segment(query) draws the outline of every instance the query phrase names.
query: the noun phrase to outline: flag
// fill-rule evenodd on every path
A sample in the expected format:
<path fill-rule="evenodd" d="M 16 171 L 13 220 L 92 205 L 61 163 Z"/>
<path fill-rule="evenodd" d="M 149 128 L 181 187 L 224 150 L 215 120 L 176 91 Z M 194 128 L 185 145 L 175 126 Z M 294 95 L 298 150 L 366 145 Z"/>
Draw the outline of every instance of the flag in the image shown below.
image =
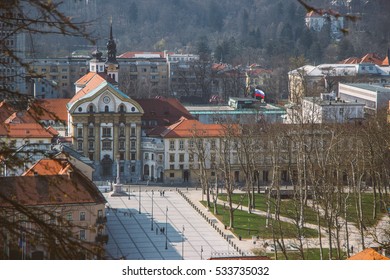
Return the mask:
<path fill-rule="evenodd" d="M 261 90 L 257 88 L 256 88 L 254 92 L 254 98 L 259 98 L 264 99 L 265 97 L 265 93 Z"/>

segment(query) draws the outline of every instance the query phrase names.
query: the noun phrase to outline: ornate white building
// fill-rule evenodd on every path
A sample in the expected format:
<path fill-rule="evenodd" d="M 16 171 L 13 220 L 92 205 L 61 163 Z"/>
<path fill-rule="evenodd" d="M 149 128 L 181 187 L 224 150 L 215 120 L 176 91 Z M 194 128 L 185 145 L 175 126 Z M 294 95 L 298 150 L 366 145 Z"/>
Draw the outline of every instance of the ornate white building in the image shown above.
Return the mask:
<path fill-rule="evenodd" d="M 144 112 L 139 104 L 117 88 L 119 66 L 116 60 L 116 45 L 113 39 L 111 26 L 109 42 L 107 44 L 108 58 L 104 63 L 101 58 L 102 54 L 97 49 L 93 54 L 93 58 L 90 62 L 90 72 L 79 79 L 76 83 L 76 93 L 67 105 L 68 115 L 68 132 L 72 137 L 73 148 L 87 156 L 93 161 L 95 170 L 93 177 L 93 181 L 106 180 L 114 180 L 117 176 L 117 169 L 119 165 L 119 178 L 121 182 L 129 182 L 139 180 L 141 176 L 141 118 Z"/>

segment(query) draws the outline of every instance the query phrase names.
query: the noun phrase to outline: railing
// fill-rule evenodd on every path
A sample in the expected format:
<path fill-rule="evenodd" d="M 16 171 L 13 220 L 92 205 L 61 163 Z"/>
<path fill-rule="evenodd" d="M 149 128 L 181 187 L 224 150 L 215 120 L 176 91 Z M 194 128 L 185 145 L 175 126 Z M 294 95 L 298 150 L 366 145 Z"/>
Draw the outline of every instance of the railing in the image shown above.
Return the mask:
<path fill-rule="evenodd" d="M 109 238 L 107 234 L 99 234 L 95 237 L 95 241 L 96 243 L 107 244 L 108 242 L 108 240 Z"/>
<path fill-rule="evenodd" d="M 96 224 L 105 224 L 107 221 L 107 217 L 103 216 L 105 217 L 101 216 L 103 217 L 98 217 L 96 220 Z"/>

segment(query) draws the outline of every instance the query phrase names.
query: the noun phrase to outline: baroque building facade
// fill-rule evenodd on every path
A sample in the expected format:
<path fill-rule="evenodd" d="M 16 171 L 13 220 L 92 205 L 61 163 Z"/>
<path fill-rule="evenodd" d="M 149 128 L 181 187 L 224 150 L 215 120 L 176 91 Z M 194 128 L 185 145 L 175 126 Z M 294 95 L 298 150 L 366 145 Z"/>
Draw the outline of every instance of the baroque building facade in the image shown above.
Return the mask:
<path fill-rule="evenodd" d="M 141 179 L 141 118 L 144 112 L 140 104 L 118 89 L 118 79 L 119 65 L 116 59 L 116 45 L 113 38 L 111 26 L 110 33 L 110 38 L 107 44 L 108 59 L 102 62 L 102 53 L 97 50 L 93 53 L 93 58 L 90 62 L 90 72 L 82 77 L 75 84 L 77 92 L 67 105 L 68 115 L 68 132 L 72 137 L 72 144 L 75 149 L 89 158 L 93 161 L 95 170 L 93 177 L 93 181 L 111 181 L 115 180 L 123 182 L 133 182 Z"/>

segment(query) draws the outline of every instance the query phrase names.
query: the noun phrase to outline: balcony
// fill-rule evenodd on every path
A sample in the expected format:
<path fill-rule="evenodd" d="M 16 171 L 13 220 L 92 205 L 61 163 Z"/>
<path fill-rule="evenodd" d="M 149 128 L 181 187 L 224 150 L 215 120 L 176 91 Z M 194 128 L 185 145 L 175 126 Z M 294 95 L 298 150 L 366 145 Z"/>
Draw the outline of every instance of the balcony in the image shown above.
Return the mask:
<path fill-rule="evenodd" d="M 103 216 L 105 217 L 101 216 L 103 217 L 98 217 L 96 220 L 96 224 L 99 224 L 97 225 L 101 224 L 105 224 L 107 221 L 107 217 Z"/>
<path fill-rule="evenodd" d="M 105 244 L 109 243 L 108 242 L 108 240 L 109 238 L 107 234 L 98 234 L 97 236 L 96 234 L 95 241 L 96 243 Z"/>

